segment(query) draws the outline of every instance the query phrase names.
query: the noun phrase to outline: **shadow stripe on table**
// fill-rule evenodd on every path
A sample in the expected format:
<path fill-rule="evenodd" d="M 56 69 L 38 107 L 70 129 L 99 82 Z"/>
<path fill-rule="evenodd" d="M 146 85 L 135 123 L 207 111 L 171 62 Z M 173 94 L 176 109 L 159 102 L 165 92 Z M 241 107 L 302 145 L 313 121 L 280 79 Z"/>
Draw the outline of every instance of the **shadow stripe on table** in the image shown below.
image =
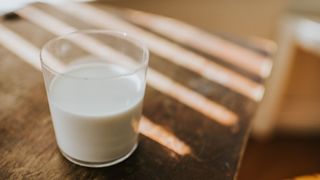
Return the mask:
<path fill-rule="evenodd" d="M 1 24 L 0 25 L 0 43 L 9 50 L 15 54 L 25 62 L 26 62 L 36 69 L 41 71 L 41 65 L 39 59 L 39 49 L 20 36 Z M 140 127 L 140 132 L 144 135 L 155 141 L 178 154 L 182 156 L 192 154 L 192 151 L 190 147 L 172 133 L 158 125 L 152 122 L 146 117 L 142 117 Z"/>
<path fill-rule="evenodd" d="M 227 126 L 231 126 L 235 125 L 238 121 L 238 116 L 233 112 L 229 110 L 225 107 L 217 103 L 210 100 L 196 92 L 189 89 L 172 80 L 164 75 L 150 68 L 148 70 L 148 84 L 152 87 L 184 104 L 214 121 L 222 125 Z M 77 30 L 76 28 L 72 27 L 57 19 L 34 7 L 26 7 L 15 12 L 22 17 L 42 27 L 48 31 L 53 33 L 57 35 L 63 35 L 63 34 Z M 101 54 L 108 55 L 104 52 L 110 52 L 110 48 L 102 44 L 97 41 L 91 40 L 89 44 L 83 42 L 87 42 L 88 38 L 82 40 L 79 38 L 75 41 L 83 48 L 94 54 L 102 55 Z"/>
<path fill-rule="evenodd" d="M 251 99 L 255 101 L 260 101 L 264 93 L 264 87 L 260 84 L 249 79 L 238 73 L 217 64 L 208 59 L 175 44 L 156 35 L 148 32 L 121 19 L 107 12 L 98 9 L 86 4 L 79 4 L 67 3 L 55 7 L 77 18 L 82 21 L 100 28 L 115 28 L 127 32 L 132 35 L 138 37 L 145 42 L 151 51 L 161 57 L 189 70 L 190 70 L 213 82 L 217 83 Z"/>
<path fill-rule="evenodd" d="M 120 11 L 119 15 L 125 19 L 138 25 L 151 30 L 182 44 L 184 44 L 188 46 L 218 58 L 251 73 L 261 77 L 261 78 L 265 78 L 269 76 L 272 66 L 272 62 L 270 58 L 259 54 L 253 51 L 240 46 L 234 43 L 230 42 L 212 34 L 210 34 L 186 23 L 170 18 L 159 15 L 144 12 L 130 9 L 122 9 L 118 8 L 117 11 Z"/>

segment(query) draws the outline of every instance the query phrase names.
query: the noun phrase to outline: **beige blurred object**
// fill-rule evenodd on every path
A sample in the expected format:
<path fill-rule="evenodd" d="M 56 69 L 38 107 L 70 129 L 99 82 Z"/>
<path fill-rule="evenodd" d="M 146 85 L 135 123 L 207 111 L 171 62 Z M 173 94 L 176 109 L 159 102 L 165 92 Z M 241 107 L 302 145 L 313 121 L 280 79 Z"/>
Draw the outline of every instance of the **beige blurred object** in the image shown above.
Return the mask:
<path fill-rule="evenodd" d="M 320 82 L 318 78 L 320 77 L 320 1 L 307 1 L 291 1 L 295 4 L 289 6 L 289 11 L 280 22 L 279 28 L 278 51 L 275 57 L 275 61 L 271 77 L 268 81 L 264 99 L 256 115 L 253 125 L 253 136 L 260 138 L 268 137 L 274 130 L 283 133 L 298 135 L 311 135 L 320 133 Z"/>
<path fill-rule="evenodd" d="M 320 56 L 320 19 L 311 17 L 309 18 L 304 17 L 304 18 L 299 19 L 299 23 L 297 28 L 296 41 L 296 46 L 294 47 L 293 64 L 284 94 L 283 101 L 280 106 L 276 125 L 276 129 L 281 130 L 282 132 L 298 134 L 320 134 Z"/>

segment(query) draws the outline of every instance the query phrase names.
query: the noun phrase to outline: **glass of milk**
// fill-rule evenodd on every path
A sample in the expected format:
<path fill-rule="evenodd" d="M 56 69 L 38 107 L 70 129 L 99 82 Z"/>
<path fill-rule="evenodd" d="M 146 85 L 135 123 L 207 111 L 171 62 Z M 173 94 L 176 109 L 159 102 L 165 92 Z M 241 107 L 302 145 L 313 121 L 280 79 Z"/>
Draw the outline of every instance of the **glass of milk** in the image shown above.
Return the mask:
<path fill-rule="evenodd" d="M 64 157 L 76 164 L 89 167 L 104 167 L 116 164 L 126 159 L 133 153 L 137 146 L 138 142 L 138 129 L 142 108 L 146 82 L 146 74 L 148 63 L 149 53 L 145 45 L 127 34 L 121 32 L 102 30 L 82 30 L 59 37 L 53 39 L 45 44 L 40 53 L 41 63 L 56 140 L 60 150 Z"/>

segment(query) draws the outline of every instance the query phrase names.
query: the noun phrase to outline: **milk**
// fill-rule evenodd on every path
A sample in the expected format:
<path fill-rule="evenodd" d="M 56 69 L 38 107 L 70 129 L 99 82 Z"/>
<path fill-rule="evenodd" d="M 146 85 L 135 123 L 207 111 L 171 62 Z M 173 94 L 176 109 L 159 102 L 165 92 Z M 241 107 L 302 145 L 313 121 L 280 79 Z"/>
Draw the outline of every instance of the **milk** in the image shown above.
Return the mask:
<path fill-rule="evenodd" d="M 102 163 L 118 159 L 128 154 L 134 150 L 137 144 L 138 128 L 138 121 L 141 115 L 142 105 L 142 101 L 144 94 L 144 82 L 135 74 L 128 75 L 119 77 L 119 75 L 129 73 L 126 69 L 116 65 L 93 63 L 94 64 L 79 65 L 72 67 L 65 73 L 53 79 L 50 84 L 48 92 L 49 102 L 55 133 L 58 145 L 63 154 L 79 161 L 94 163 Z"/>

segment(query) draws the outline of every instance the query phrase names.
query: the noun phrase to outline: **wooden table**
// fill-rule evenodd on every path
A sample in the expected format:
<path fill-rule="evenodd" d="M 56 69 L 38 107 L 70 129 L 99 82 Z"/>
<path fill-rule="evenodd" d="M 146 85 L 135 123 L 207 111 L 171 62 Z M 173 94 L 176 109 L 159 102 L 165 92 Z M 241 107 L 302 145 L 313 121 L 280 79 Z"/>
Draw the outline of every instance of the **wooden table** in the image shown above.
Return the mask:
<path fill-rule="evenodd" d="M 220 179 L 235 179 L 248 136 L 250 121 L 262 97 L 264 88 L 263 81 L 269 74 L 271 65 L 270 52 L 258 41 L 236 38 L 231 36 L 210 34 L 179 21 L 151 14 L 108 6 L 104 4 L 78 4 L 53 7 L 43 4 L 34 4 L 18 10 L 13 14 L 5 15 L 0 22 L 0 179 Z M 132 156 L 122 163 L 111 167 L 94 169 L 77 166 L 64 159 L 60 153 L 56 144 L 41 73 L 39 69 L 39 48 L 51 38 L 57 35 L 83 28 L 110 28 L 123 30 L 139 38 L 147 44 L 151 52 L 148 80 L 143 112 L 144 116 L 140 128 L 141 132 L 139 146 Z M 82 47 L 87 51 L 91 47 Z"/>

